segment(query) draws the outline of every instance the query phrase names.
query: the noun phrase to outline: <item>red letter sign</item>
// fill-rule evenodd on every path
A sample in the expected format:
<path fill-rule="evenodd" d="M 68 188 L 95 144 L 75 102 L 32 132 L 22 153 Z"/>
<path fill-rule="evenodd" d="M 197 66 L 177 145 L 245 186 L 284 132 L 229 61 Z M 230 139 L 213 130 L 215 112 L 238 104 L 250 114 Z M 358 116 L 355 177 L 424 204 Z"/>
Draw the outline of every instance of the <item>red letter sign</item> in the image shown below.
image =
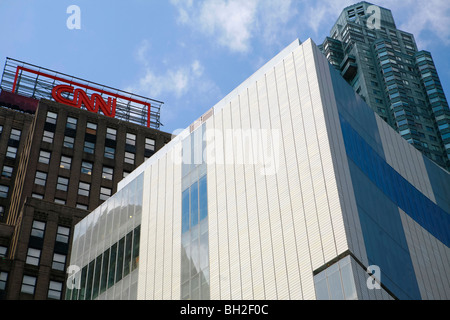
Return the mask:
<path fill-rule="evenodd" d="M 104 115 L 114 118 L 116 113 L 116 107 L 117 99 L 115 98 L 108 97 L 108 101 L 107 104 L 100 95 L 96 93 L 92 94 L 90 98 L 87 96 L 86 92 L 81 89 L 75 89 L 71 86 L 65 85 L 58 85 L 53 88 L 52 92 L 52 96 L 54 100 L 63 104 L 68 105 L 79 108 L 84 105 L 88 111 L 92 112 L 97 113 L 100 109 Z M 63 93 L 73 94 L 73 100 L 70 100 L 62 96 L 62 92 Z"/>

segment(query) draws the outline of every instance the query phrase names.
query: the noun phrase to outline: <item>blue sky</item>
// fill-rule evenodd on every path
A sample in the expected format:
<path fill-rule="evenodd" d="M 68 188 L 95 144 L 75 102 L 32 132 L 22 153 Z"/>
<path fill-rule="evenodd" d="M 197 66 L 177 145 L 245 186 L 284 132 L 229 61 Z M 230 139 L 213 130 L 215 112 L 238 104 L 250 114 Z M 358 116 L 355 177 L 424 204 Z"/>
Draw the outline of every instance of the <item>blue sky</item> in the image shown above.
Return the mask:
<path fill-rule="evenodd" d="M 81 0 L 0 0 L 0 19 L 3 31 L 0 42 L 0 62 L 2 71 L 6 56 L 119 89 L 125 90 L 165 102 L 161 114 L 162 130 L 168 132 L 187 127 L 276 54 L 298 37 L 301 41 L 311 38 L 318 44 L 322 43 L 343 8 L 356 2 L 344 0 L 129 0 Z M 417 0 L 379 0 L 372 3 L 391 9 L 398 28 L 414 34 L 419 47 L 432 53 L 447 96 L 450 97 L 450 0 L 429 0 L 425 2 Z M 65 23 L 70 15 L 65 11 L 73 3 L 81 9 L 81 29 L 70 30 Z"/>

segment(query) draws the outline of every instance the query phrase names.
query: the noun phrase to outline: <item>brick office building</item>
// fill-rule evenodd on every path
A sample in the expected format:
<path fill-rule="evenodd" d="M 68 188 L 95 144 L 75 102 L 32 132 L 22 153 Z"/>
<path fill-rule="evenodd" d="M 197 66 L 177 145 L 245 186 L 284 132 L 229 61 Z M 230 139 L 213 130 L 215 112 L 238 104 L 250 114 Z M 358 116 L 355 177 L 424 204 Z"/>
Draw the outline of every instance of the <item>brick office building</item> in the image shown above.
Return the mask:
<path fill-rule="evenodd" d="M 118 182 L 130 173 L 169 141 L 172 136 L 159 130 L 159 115 L 150 115 L 140 123 L 133 116 L 134 109 L 128 104 L 128 115 L 117 100 L 115 118 L 83 107 L 80 108 L 49 100 L 55 97 L 49 91 L 49 83 L 41 80 L 48 74 L 54 74 L 40 68 L 8 59 L 2 79 L 2 91 L 0 95 L 0 164 L 2 172 L 0 182 L 0 299 L 18 300 L 27 299 L 62 299 L 66 286 L 65 279 L 74 225 L 116 192 Z M 68 78 L 59 75 L 50 79 L 54 88 Z M 30 91 L 33 82 L 43 89 L 39 91 Z M 82 79 L 77 79 L 77 87 L 84 88 Z M 76 99 L 76 90 L 73 96 L 66 93 L 63 97 Z M 92 88 L 85 90 L 92 95 Z M 132 101 L 138 101 L 134 95 Z"/>

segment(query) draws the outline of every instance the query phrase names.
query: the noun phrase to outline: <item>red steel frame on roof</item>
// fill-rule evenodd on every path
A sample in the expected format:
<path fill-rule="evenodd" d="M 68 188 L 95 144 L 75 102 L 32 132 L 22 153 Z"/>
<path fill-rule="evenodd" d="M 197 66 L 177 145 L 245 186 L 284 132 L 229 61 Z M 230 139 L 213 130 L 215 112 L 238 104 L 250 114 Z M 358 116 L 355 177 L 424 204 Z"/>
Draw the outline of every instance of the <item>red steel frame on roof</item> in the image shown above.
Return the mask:
<path fill-rule="evenodd" d="M 90 86 L 71 80 L 64 79 L 60 77 L 54 76 L 49 74 L 23 67 L 24 66 L 18 66 L 16 70 L 13 86 L 12 92 L 14 93 L 16 91 L 16 87 L 19 74 L 20 70 L 27 72 L 35 74 L 39 76 L 43 76 L 54 80 L 64 82 L 68 84 L 77 86 L 89 90 L 95 91 L 99 93 L 109 95 L 109 96 L 121 99 L 140 104 L 147 107 L 147 127 L 151 127 L 150 126 L 151 104 L 147 102 L 142 101 L 114 93 L 110 92 Z"/>

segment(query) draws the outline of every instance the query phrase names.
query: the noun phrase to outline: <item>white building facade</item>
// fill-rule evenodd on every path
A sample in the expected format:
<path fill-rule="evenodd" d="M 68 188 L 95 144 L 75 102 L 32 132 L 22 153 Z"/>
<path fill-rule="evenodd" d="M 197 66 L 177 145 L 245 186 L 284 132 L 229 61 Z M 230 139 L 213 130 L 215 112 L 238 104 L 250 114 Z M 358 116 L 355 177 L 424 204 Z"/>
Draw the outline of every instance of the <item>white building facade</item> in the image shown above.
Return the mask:
<path fill-rule="evenodd" d="M 76 226 L 72 247 L 67 294 L 67 299 L 132 299 L 159 300 L 191 299 L 232 300 L 389 299 L 450 299 L 450 279 L 445 269 L 450 263 L 449 241 L 450 237 L 450 175 L 411 146 L 370 109 L 332 67 L 311 40 L 301 43 L 296 40 L 120 183 L 118 192 Z"/>

